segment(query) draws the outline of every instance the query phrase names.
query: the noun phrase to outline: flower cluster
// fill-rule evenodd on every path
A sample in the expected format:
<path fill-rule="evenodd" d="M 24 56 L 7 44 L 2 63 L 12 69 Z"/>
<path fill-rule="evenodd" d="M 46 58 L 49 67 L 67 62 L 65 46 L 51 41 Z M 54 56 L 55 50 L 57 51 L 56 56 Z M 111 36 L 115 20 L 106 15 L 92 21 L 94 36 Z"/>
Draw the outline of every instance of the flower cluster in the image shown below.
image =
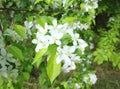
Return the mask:
<path fill-rule="evenodd" d="M 89 24 L 88 26 L 85 22 L 85 24 L 81 23 L 78 21 L 79 22 L 74 22 L 73 25 L 73 29 L 74 29 L 87 30 L 89 26 Z"/>
<path fill-rule="evenodd" d="M 33 35 L 32 34 L 30 27 L 31 29 L 33 25 L 33 24 L 32 20 L 31 22 L 25 21 L 24 23 L 26 30 L 26 35 Z M 26 36 L 26 37 L 27 37 L 28 36 Z"/>
<path fill-rule="evenodd" d="M 57 54 L 56 52 L 57 56 L 56 61 L 58 64 L 61 62 L 63 63 L 62 70 L 67 73 L 68 72 L 72 71 L 70 70 L 75 70 L 76 68 L 76 67 L 75 63 L 80 62 L 83 60 L 74 52 L 78 49 L 80 49 L 84 55 L 84 53 L 85 48 L 89 45 L 82 39 L 80 39 L 80 37 L 78 33 L 75 33 L 75 29 L 78 27 L 76 25 L 73 29 L 68 23 L 61 24 L 57 24 L 57 20 L 55 18 L 52 22 L 52 25 L 48 25 L 46 22 L 44 28 L 38 24 L 36 24 L 36 27 L 38 30 L 36 34 L 36 39 L 34 39 L 33 38 L 32 43 L 37 44 L 37 45 L 35 49 L 36 53 L 37 52 L 43 48 L 47 48 L 50 46 L 48 45 L 56 44 L 57 46 Z M 64 46 L 61 39 L 66 35 L 69 35 L 71 39 L 71 45 L 67 44 L 64 44 Z M 81 27 L 82 28 L 81 24 L 79 27 L 79 28 Z"/>
<path fill-rule="evenodd" d="M 86 0 L 84 1 L 85 3 L 84 7 L 85 11 L 86 12 L 87 12 L 91 9 L 95 9 L 98 8 L 98 0 Z"/>
<path fill-rule="evenodd" d="M 95 84 L 97 80 L 97 78 L 95 74 L 93 74 L 89 73 L 87 77 L 86 75 L 83 80 L 86 84 L 89 83 Z"/>

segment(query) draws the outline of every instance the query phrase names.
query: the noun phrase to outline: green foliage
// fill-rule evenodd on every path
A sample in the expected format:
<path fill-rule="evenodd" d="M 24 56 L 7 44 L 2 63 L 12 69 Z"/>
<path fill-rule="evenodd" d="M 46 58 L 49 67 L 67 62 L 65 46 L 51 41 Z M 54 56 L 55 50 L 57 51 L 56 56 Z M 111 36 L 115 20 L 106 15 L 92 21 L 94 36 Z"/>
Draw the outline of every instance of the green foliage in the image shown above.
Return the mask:
<path fill-rule="evenodd" d="M 42 49 L 38 52 L 36 54 L 34 60 L 32 64 L 34 64 L 35 62 L 38 68 L 39 66 L 43 61 L 42 57 L 44 56 L 47 50 L 45 47 L 44 49 Z M 36 62 L 37 62 L 38 63 L 36 63 Z"/>
<path fill-rule="evenodd" d="M 19 60 L 23 61 L 24 58 L 22 53 L 21 49 L 17 48 L 19 47 L 14 46 L 10 46 L 9 48 L 9 52 L 12 54 L 13 54 L 14 57 L 19 59 Z"/>
<path fill-rule="evenodd" d="M 49 46 L 46 54 L 52 55 L 56 54 L 57 45 L 55 44 Z"/>
<path fill-rule="evenodd" d="M 53 56 L 52 54 L 48 60 L 47 67 L 47 71 L 48 77 L 50 78 L 51 84 L 55 79 L 60 73 L 61 67 L 61 63 L 57 64 L 56 61 L 56 55 L 54 54 Z"/>
<path fill-rule="evenodd" d="M 114 67 L 116 67 L 120 68 L 119 66 L 120 64 L 119 59 L 120 61 L 118 54 L 119 56 L 119 49 L 117 49 L 118 47 L 118 45 L 116 44 L 120 43 L 119 36 L 120 36 L 119 32 L 120 26 L 117 24 L 119 24 L 119 20 L 120 20 L 117 16 L 114 21 L 108 22 L 108 27 L 110 27 L 110 28 L 107 32 L 103 31 L 106 29 L 100 29 L 100 34 L 101 36 L 98 43 L 98 47 L 97 47 L 95 52 L 93 54 L 95 57 L 94 61 L 98 63 L 98 64 L 102 64 L 104 61 L 108 61 L 112 62 Z"/>
<path fill-rule="evenodd" d="M 36 4 L 44 0 L 35 0 L 35 3 L 33 4 Z"/>
<path fill-rule="evenodd" d="M 76 89 L 76 86 L 82 89 L 88 89 L 91 87 L 92 83 L 88 75 L 96 72 L 92 71 L 90 59 L 99 64 L 106 62 L 112 62 L 113 66 L 120 69 L 120 46 L 119 48 L 120 42 L 120 16 L 119 18 L 120 11 L 120 7 L 119 9 L 120 4 L 119 0 L 114 1 L 112 0 L 99 0 L 99 7 L 96 11 L 97 5 L 98 4 L 94 5 L 96 0 L 18 0 L 1 0 L 0 3 L 0 89 L 22 89 L 25 82 L 30 82 L 33 77 L 35 77 L 35 81 L 39 82 L 39 89 Z M 77 33 L 81 36 L 79 38 L 86 40 L 89 46 L 87 48 L 84 53 L 78 49 L 75 51 L 76 55 L 80 56 L 81 62 L 76 64 L 76 70 L 66 74 L 61 71 L 63 65 L 63 61 L 58 64 L 56 62 L 58 47 L 58 45 L 54 44 L 50 45 L 48 48 L 44 48 L 40 50 L 36 53 L 34 51 L 35 47 L 32 43 L 32 39 L 34 39 L 37 31 L 36 24 L 38 24 L 44 28 L 46 23 L 53 25 L 52 20 L 57 18 L 57 24 L 69 23 L 71 28 L 75 27 L 76 29 L 73 33 Z M 61 39 L 62 47 L 68 45 L 70 46 L 74 44 L 72 42 L 75 37 L 71 39 L 71 35 L 67 34 Z M 96 20 L 100 16 L 99 21 Z M 83 79 L 86 78 L 87 82 Z M 25 22 L 28 22 L 26 26 Z M 96 17 L 95 19 L 95 15 L 97 15 Z M 45 34 L 49 34 L 49 32 Z M 103 16 L 106 15 L 106 17 Z M 100 18 L 103 17 L 103 19 Z M 78 23 L 78 29 L 77 25 Z M 39 44 L 39 40 L 38 41 Z"/>
<path fill-rule="evenodd" d="M 14 29 L 23 39 L 25 37 L 26 31 L 24 27 L 20 25 L 16 25 L 15 23 L 14 28 Z"/>

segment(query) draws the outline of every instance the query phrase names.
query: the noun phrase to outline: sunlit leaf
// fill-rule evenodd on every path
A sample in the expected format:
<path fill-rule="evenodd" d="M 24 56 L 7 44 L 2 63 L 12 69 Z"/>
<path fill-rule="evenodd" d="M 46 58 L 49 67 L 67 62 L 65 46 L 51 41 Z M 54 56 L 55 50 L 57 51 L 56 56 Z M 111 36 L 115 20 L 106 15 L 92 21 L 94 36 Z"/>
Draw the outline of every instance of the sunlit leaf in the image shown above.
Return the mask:
<path fill-rule="evenodd" d="M 67 23 L 65 22 L 72 24 L 76 19 L 76 17 L 66 17 L 63 21 L 63 23 Z"/>
<path fill-rule="evenodd" d="M 56 55 L 52 55 L 48 61 L 47 66 L 47 73 L 49 78 L 51 82 L 51 84 L 60 73 L 61 67 L 61 63 L 57 64 L 56 61 Z"/>
<path fill-rule="evenodd" d="M 36 53 L 33 63 L 32 61 L 32 65 L 33 64 L 37 62 L 39 62 L 39 66 L 43 60 L 42 61 L 42 56 L 46 53 L 47 49 L 45 48 L 44 48 L 40 50 Z"/>
<path fill-rule="evenodd" d="M 36 0 L 34 4 L 36 5 L 37 4 L 41 1 L 44 1 L 42 0 Z"/>
<path fill-rule="evenodd" d="M 23 39 L 25 36 L 26 32 L 25 27 L 24 27 L 20 25 L 16 25 L 15 23 L 14 28 L 14 29 Z"/>

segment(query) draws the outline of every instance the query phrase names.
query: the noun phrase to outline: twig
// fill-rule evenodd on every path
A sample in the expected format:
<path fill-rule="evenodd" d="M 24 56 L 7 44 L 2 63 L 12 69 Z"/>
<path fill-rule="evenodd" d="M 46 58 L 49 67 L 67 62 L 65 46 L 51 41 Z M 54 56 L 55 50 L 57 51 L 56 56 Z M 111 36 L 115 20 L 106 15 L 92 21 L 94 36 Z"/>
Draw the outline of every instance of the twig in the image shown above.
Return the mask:
<path fill-rule="evenodd" d="M 5 11 L 30 11 L 39 12 L 39 10 L 31 10 L 24 8 L 0 8 L 0 10 Z"/>

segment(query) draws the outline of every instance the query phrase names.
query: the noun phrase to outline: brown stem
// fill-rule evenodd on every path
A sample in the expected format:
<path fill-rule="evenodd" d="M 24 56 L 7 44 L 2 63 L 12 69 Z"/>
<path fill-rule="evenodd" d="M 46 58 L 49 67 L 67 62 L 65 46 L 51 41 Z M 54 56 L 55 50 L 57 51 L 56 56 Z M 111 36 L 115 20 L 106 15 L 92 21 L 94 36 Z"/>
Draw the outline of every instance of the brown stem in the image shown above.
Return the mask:
<path fill-rule="evenodd" d="M 0 8 L 0 10 L 7 11 L 31 11 L 25 8 Z M 32 11 L 36 12 L 40 12 L 37 10 L 32 10 Z"/>

